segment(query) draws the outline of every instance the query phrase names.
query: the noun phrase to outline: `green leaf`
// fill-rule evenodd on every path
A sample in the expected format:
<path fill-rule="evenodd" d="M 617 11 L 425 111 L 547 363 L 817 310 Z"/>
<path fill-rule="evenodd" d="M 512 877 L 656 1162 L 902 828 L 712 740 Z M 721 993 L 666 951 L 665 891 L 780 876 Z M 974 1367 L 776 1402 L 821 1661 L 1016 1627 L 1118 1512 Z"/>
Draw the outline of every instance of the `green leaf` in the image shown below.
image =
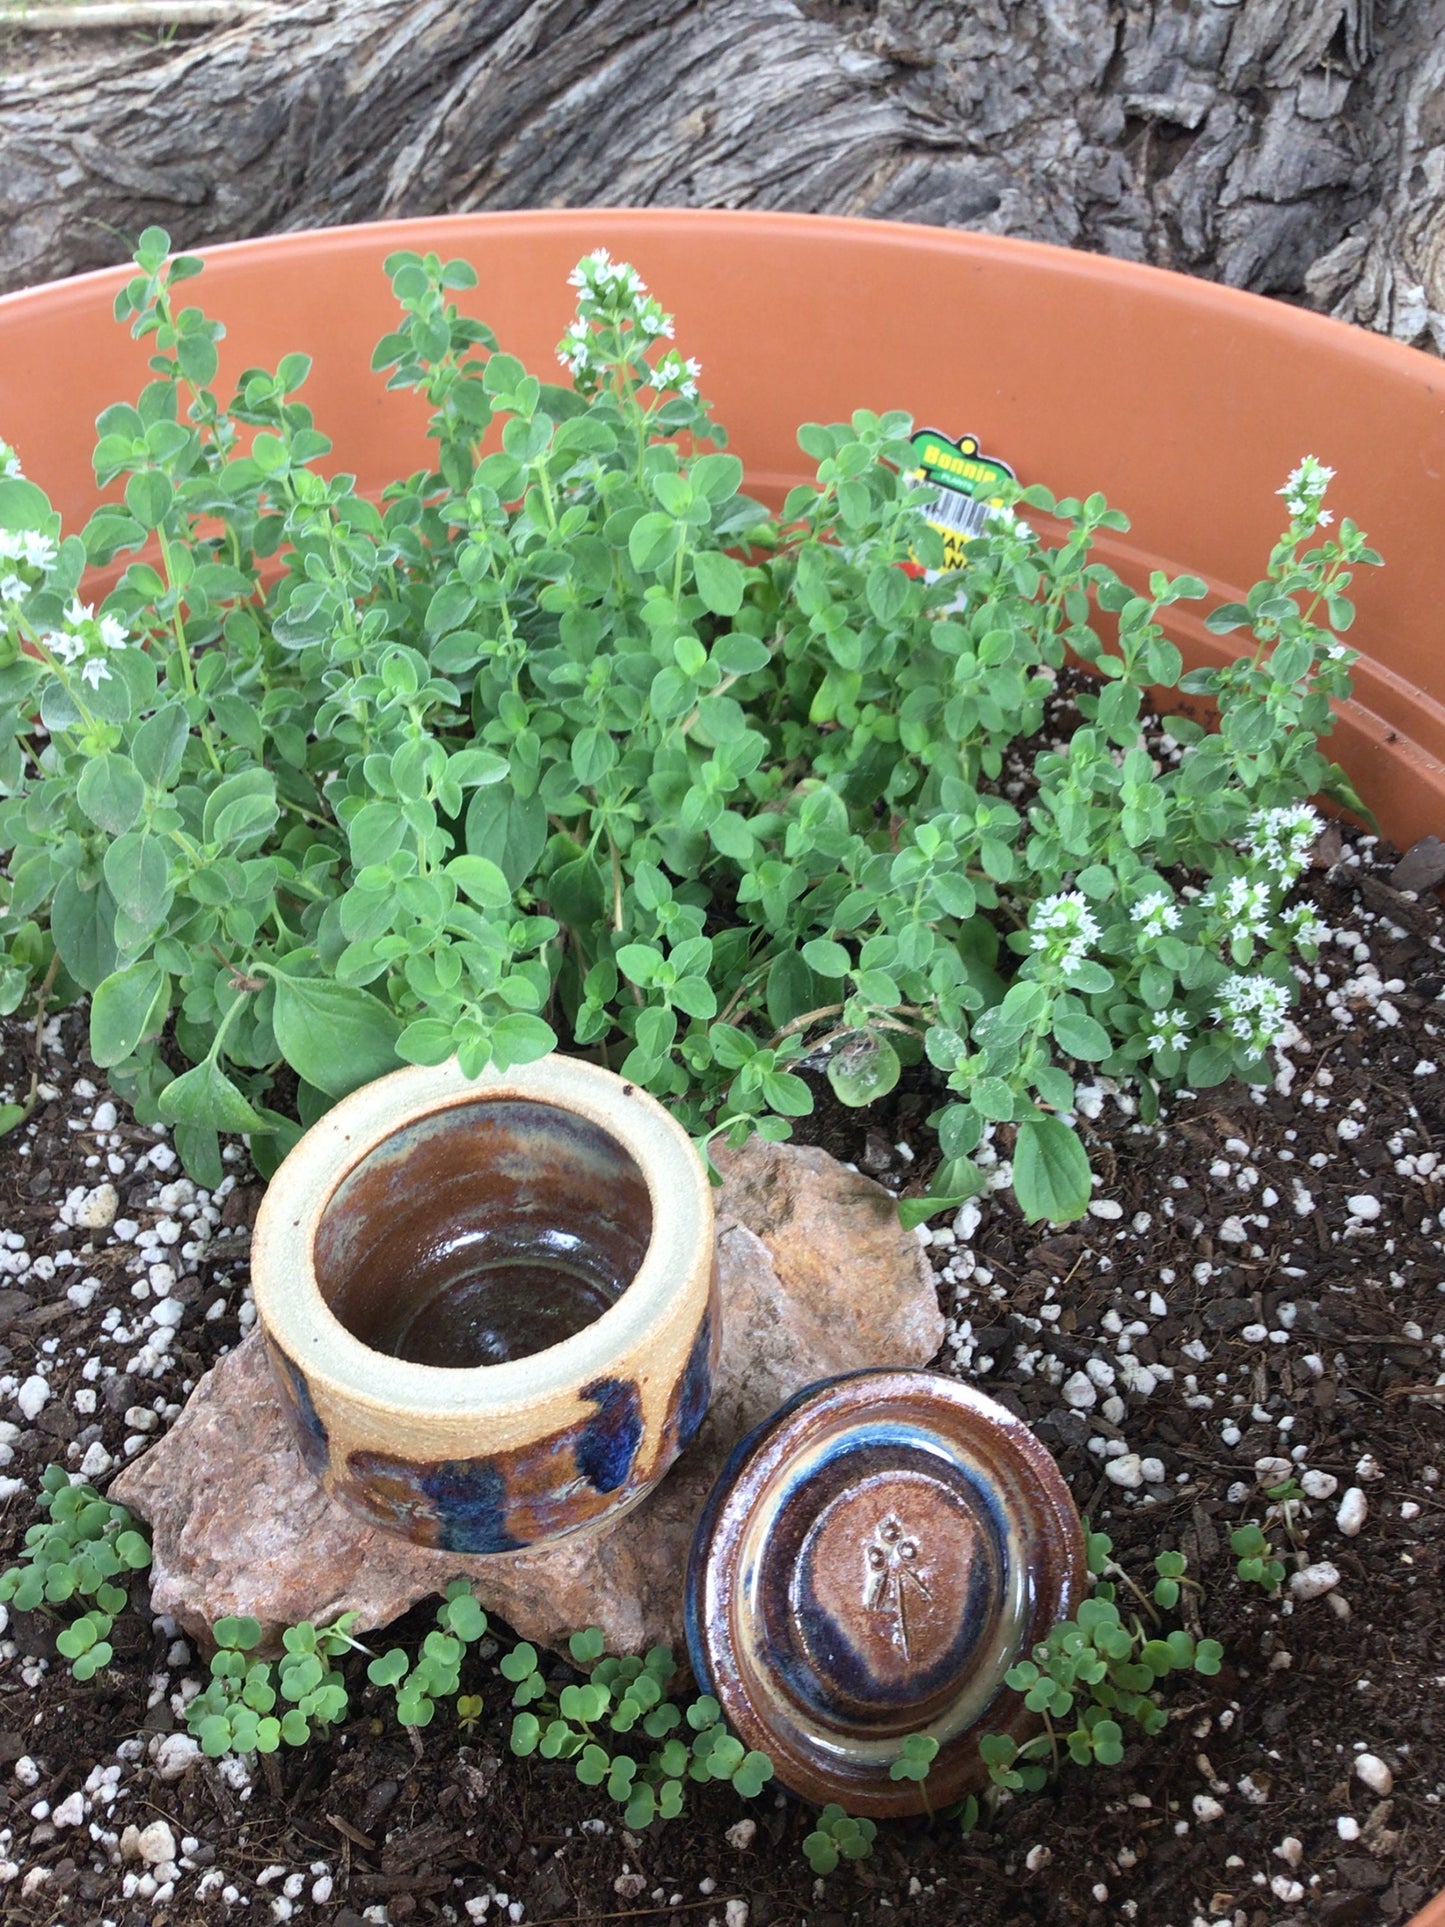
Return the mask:
<path fill-rule="evenodd" d="M 375 1684 L 383 1686 L 394 1686 L 404 1677 L 410 1667 L 406 1652 L 398 1647 L 372 1660 L 367 1667 L 367 1676 Z"/>
<path fill-rule="evenodd" d="M 629 533 L 628 548 L 633 567 L 643 574 L 658 571 L 671 561 L 682 538 L 682 527 L 668 515 L 658 512 L 649 512 L 640 517 Z"/>
<path fill-rule="evenodd" d="M 427 1018 L 414 1021 L 401 1032 L 395 1047 L 397 1056 L 405 1062 L 424 1065 L 440 1064 L 453 1054 L 454 1044 L 451 1027 L 440 1020 Z"/>
<path fill-rule="evenodd" d="M 1214 634 L 1227 634 L 1251 621 L 1250 611 L 1244 604 L 1234 603 L 1220 606 L 1205 617 L 1205 627 Z"/>
<path fill-rule="evenodd" d="M 718 638 L 712 647 L 711 660 L 727 674 L 739 677 L 754 673 L 766 667 L 771 659 L 770 651 L 759 639 L 739 631 L 733 631 Z"/>
<path fill-rule="evenodd" d="M 853 958 L 844 946 L 830 939 L 816 938 L 804 944 L 801 953 L 804 960 L 811 969 L 820 976 L 831 979 L 840 979 L 846 976 L 853 967 Z"/>
<path fill-rule="evenodd" d="M 922 1197 L 900 1199 L 898 1206 L 899 1221 L 904 1229 L 913 1229 L 944 1210 L 954 1210 L 984 1189 L 987 1182 L 986 1173 L 968 1159 L 960 1157 L 946 1160 L 939 1168 L 931 1182 L 929 1192 Z"/>
<path fill-rule="evenodd" d="M 170 904 L 169 868 L 166 856 L 159 840 L 148 831 L 143 829 L 129 833 L 109 845 L 102 862 L 103 873 L 116 907 L 136 925 L 147 931 L 153 930 L 163 919 Z"/>
<path fill-rule="evenodd" d="M 76 800 L 93 823 L 113 836 L 120 836 L 130 829 L 140 814 L 144 803 L 145 785 L 134 764 L 127 757 L 108 751 L 87 761 L 76 788 Z"/>
<path fill-rule="evenodd" d="M 1052 1027 L 1054 1037 L 1067 1054 L 1077 1059 L 1093 1062 L 1107 1058 L 1112 1048 L 1111 1040 L 1101 1024 L 1083 1012 L 1060 1005 L 1054 1010 Z"/>
<path fill-rule="evenodd" d="M 605 897 L 605 886 L 602 871 L 591 857 L 583 855 L 553 871 L 545 886 L 545 895 L 549 910 L 559 923 L 578 931 L 589 929 L 602 914 Z"/>
<path fill-rule="evenodd" d="M 539 794 L 521 798 L 505 783 L 476 789 L 469 804 L 464 830 L 467 852 L 490 859 L 500 868 L 514 892 L 526 881 L 546 845 L 548 830 L 546 806 Z"/>
<path fill-rule="evenodd" d="M 396 1043 L 401 1030 L 400 1021 L 378 998 L 364 990 L 328 980 L 289 974 L 276 964 L 266 967 L 276 986 L 272 1021 L 277 1042 L 288 1063 L 304 1080 L 333 1097 L 341 1097 L 398 1066 Z"/>
<path fill-rule="evenodd" d="M 527 1013 L 513 1012 L 496 1021 L 491 1032 L 494 1061 L 502 1069 L 536 1061 L 555 1049 L 558 1041 L 555 1031 L 541 1018 Z"/>
<path fill-rule="evenodd" d="M 1332 763 L 1327 768 L 1326 776 L 1320 787 L 1321 793 L 1338 804 L 1347 809 L 1373 831 L 1378 831 L 1377 819 L 1371 810 L 1364 804 L 1351 780 L 1341 767 Z"/>
<path fill-rule="evenodd" d="M 776 954 L 768 973 L 766 993 L 767 1014 L 775 1028 L 780 1029 L 830 1000 L 825 987 L 821 986 L 802 956 L 796 950 L 788 949 Z"/>
<path fill-rule="evenodd" d="M 896 1085 L 901 1074 L 901 1066 L 897 1052 L 885 1034 L 876 1032 L 857 1032 L 843 1039 L 829 1059 L 827 1069 L 828 1081 L 839 1101 L 851 1107 L 860 1107 L 887 1095 Z"/>
<path fill-rule="evenodd" d="M 907 600 L 910 586 L 909 579 L 900 567 L 890 564 L 879 564 L 871 569 L 866 579 L 865 590 L 868 606 L 878 622 L 886 626 L 893 624 Z"/>
<path fill-rule="evenodd" d="M 116 970 L 120 962 L 115 941 L 116 901 L 104 883 L 83 891 L 73 874 L 60 877 L 51 905 L 50 926 L 56 949 L 66 970 L 83 988 L 93 992 L 107 976 Z"/>
<path fill-rule="evenodd" d="M 486 910 L 506 908 L 511 903 L 513 887 L 501 867 L 490 859 L 475 855 L 463 855 L 452 858 L 446 866 L 446 873 L 466 896 Z"/>
<path fill-rule="evenodd" d="M 252 767 L 223 779 L 207 796 L 203 813 L 202 838 L 206 844 L 224 847 L 241 844 L 258 844 L 275 824 L 280 813 L 274 778 L 265 768 Z"/>
<path fill-rule="evenodd" d="M 1010 1121 L 1014 1114 L 1014 1095 L 1006 1081 L 998 1076 L 982 1076 L 973 1081 L 968 1092 L 970 1102 L 983 1118 L 990 1121 Z"/>
<path fill-rule="evenodd" d="M 709 453 L 695 457 L 688 470 L 688 478 L 695 490 L 715 506 L 730 500 L 742 486 L 744 471 L 742 462 L 734 455 L 723 453 Z"/>
<path fill-rule="evenodd" d="M 267 1131 L 269 1127 L 236 1086 L 223 1073 L 213 1058 L 208 1058 L 204 1062 L 167 1085 L 158 1098 L 157 1105 L 161 1118 L 168 1123 L 207 1126 L 223 1132 Z"/>
<path fill-rule="evenodd" d="M 168 788 L 179 772 L 190 728 L 186 711 L 179 701 L 172 701 L 157 709 L 137 730 L 131 744 L 131 754 L 134 765 L 146 783 L 158 789 Z"/>
<path fill-rule="evenodd" d="M 163 523 L 171 507 L 174 490 L 168 477 L 156 470 L 148 469 L 131 475 L 126 484 L 125 497 L 126 505 L 132 517 L 146 530 L 155 530 Z"/>
<path fill-rule="evenodd" d="M 58 531 L 60 522 L 43 490 L 23 477 L 0 477 L 0 527 L 12 531 Z"/>
<path fill-rule="evenodd" d="M 618 967 L 630 982 L 645 988 L 654 982 L 663 960 L 660 952 L 651 945 L 633 943 L 622 946 L 615 955 Z"/>
<path fill-rule="evenodd" d="M 581 729 L 573 740 L 571 755 L 573 770 L 578 784 L 583 788 L 594 788 L 613 767 L 617 759 L 617 745 L 608 730 L 595 726 Z"/>
<path fill-rule="evenodd" d="M 746 578 L 744 567 L 730 556 L 712 551 L 699 551 L 693 557 L 694 577 L 699 595 L 710 612 L 717 616 L 728 617 L 736 615 L 741 608 Z"/>
<path fill-rule="evenodd" d="M 105 978 L 93 993 L 90 1021 L 91 1054 L 97 1065 L 108 1069 L 129 1057 L 146 1038 L 159 1032 L 164 1023 L 169 1001 L 169 978 L 153 959 L 143 959 Z"/>
<path fill-rule="evenodd" d="M 1061 1119 L 1041 1116 L 1027 1120 L 1019 1126 L 1013 1160 L 1014 1191 L 1020 1208 L 1028 1221 L 1068 1222 L 1085 1214 L 1091 1193 L 1091 1175 L 1087 1156 L 1077 1135 Z"/>

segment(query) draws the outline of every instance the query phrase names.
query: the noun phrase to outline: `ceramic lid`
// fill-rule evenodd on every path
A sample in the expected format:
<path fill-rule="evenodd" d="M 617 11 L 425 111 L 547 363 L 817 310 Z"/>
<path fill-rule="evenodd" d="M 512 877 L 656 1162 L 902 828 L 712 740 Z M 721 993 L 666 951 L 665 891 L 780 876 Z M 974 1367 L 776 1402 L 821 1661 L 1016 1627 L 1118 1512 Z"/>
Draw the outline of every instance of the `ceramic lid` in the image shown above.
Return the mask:
<path fill-rule="evenodd" d="M 1022 1737 L 1032 1726 L 1020 1696 L 1003 1688 L 1005 1671 L 1074 1609 L 1087 1581 L 1079 1517 L 1055 1462 L 1022 1421 L 995 1401 L 956 1380 L 923 1371 L 866 1371 L 821 1382 L 801 1392 L 738 1445 L 711 1493 L 695 1534 L 687 1581 L 687 1629 L 692 1669 L 744 1744 L 770 1754 L 779 1783 L 812 1802 L 839 1801 L 851 1814 L 881 1816 L 936 1810 L 983 1781 L 977 1736 L 992 1729 Z M 922 1731 L 940 1743 L 926 1786 L 889 1777 L 906 1736 Z"/>

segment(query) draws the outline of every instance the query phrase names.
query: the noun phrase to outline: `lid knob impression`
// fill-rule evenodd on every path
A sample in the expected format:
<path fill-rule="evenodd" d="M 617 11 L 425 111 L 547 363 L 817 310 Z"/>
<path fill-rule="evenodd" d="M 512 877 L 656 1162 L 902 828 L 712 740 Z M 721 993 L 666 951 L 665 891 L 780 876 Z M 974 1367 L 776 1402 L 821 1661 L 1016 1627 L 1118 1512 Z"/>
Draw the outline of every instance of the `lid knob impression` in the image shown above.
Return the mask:
<path fill-rule="evenodd" d="M 695 1536 L 686 1591 L 692 1666 L 744 1743 L 770 1754 L 779 1782 L 811 1801 L 837 1800 L 854 1814 L 896 1815 L 945 1804 L 982 1779 L 976 1737 L 990 1725 L 1008 1731 L 1023 1702 L 1016 1700 L 982 1725 L 1011 1665 L 1071 1611 L 1084 1585 L 1085 1555 L 1079 1518 L 1054 1461 L 1021 1421 L 985 1395 L 935 1373 L 873 1370 L 823 1382 L 800 1393 L 738 1446 L 709 1499 Z M 905 1737 L 927 1731 L 940 1743 L 926 1789 L 889 1777 Z"/>

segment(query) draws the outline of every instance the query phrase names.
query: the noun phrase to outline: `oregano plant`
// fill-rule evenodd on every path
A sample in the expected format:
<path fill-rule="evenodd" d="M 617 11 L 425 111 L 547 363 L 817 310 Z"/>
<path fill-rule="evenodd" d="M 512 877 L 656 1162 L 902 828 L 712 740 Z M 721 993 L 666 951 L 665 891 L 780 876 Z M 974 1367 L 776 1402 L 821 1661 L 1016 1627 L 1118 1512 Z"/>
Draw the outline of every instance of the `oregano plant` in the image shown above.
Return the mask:
<path fill-rule="evenodd" d="M 816 472 L 772 514 L 750 498 L 666 313 L 632 268 L 594 252 L 572 274 L 577 310 L 558 348 L 566 383 L 531 373 L 461 307 L 477 280 L 467 263 L 402 252 L 386 261 L 400 316 L 374 357 L 378 377 L 430 405 L 430 458 L 372 498 L 327 465 L 331 442 L 301 398 L 311 364 L 302 353 L 219 386 L 221 324 L 186 299 L 202 264 L 150 229 L 115 309 L 149 351 L 149 380 L 97 420 L 98 506 L 83 531 L 68 531 L 8 450 L 0 493 L 0 830 L 10 876 L 0 920 L 0 1010 L 15 1010 L 38 979 L 55 999 L 90 994 L 91 1053 L 144 1122 L 166 1121 L 193 1176 L 218 1181 L 220 1132 L 245 1132 L 264 1172 L 338 1096 L 402 1062 L 508 1067 L 559 1049 L 589 1052 L 665 1100 L 700 1143 L 789 1135 L 822 1072 L 846 1104 L 869 1104 L 924 1058 L 936 1073 L 941 1163 L 913 1221 L 969 1197 L 1001 1154 L 1029 1219 L 1069 1220 L 1087 1208 L 1091 1173 L 1073 1122 L 1078 1069 L 1137 1077 L 1149 1113 L 1163 1087 L 1265 1077 L 1322 926 L 1287 898 L 1318 831 L 1309 796 L 1354 797 L 1319 747 L 1348 682 L 1351 575 L 1377 558 L 1350 521 L 1327 533 L 1327 467 L 1308 458 L 1285 485 L 1287 526 L 1255 588 L 1208 619 L 1243 645 L 1227 668 L 1185 673 L 1162 622 L 1205 584 L 1156 572 L 1139 593 L 1093 554 L 1097 536 L 1127 524 L 1104 500 L 1009 488 L 961 572 L 945 575 L 901 411 L 803 425 L 798 440 Z M 1050 698 L 1070 658 L 1096 672 L 1069 740 L 1052 741 Z M 1221 727 L 1145 716 L 1159 686 L 1213 698 Z M 292 1072 L 296 1114 L 275 1088 Z"/>

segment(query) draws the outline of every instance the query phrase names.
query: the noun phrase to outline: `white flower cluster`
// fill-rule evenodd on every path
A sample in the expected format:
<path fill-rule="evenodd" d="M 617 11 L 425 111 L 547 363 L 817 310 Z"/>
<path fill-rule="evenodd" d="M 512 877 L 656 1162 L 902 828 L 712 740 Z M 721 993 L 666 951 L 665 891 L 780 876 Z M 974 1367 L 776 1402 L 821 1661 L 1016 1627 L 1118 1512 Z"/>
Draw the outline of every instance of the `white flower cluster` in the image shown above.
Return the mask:
<path fill-rule="evenodd" d="M 1035 905 L 1029 920 L 1031 949 L 1045 952 L 1048 961 L 1059 965 L 1066 977 L 1074 973 L 1100 935 L 1100 928 L 1081 892 L 1065 892 L 1042 900 Z"/>
<path fill-rule="evenodd" d="M 1313 905 L 1302 901 L 1284 912 L 1281 921 L 1298 945 L 1316 947 L 1328 941 L 1333 933 L 1330 927 L 1317 917 Z"/>
<path fill-rule="evenodd" d="M 1285 485 L 1277 492 L 1282 495 L 1293 522 L 1311 528 L 1327 526 L 1333 519 L 1332 513 L 1321 506 L 1329 483 L 1334 477 L 1334 469 L 1319 462 L 1313 455 L 1307 455 L 1289 477 Z"/>
<path fill-rule="evenodd" d="M 635 357 L 657 342 L 674 338 L 674 321 L 650 293 L 638 272 L 627 263 L 612 261 L 606 249 L 598 249 L 581 260 L 568 279 L 579 290 L 578 317 L 569 326 L 557 348 L 558 361 L 583 386 L 599 376 L 619 349 Z M 649 386 L 661 392 L 672 388 L 689 400 L 696 398 L 700 364 L 668 349 L 648 373 Z"/>
<path fill-rule="evenodd" d="M 1261 975 L 1234 974 L 1219 985 L 1218 1000 L 1213 1015 L 1234 1038 L 1246 1044 L 1251 1056 L 1259 1056 L 1282 1039 L 1288 1023 L 1289 995 L 1284 987 Z"/>
<path fill-rule="evenodd" d="M 23 474 L 18 455 L 13 446 L 0 439 L 0 478 L 21 478 Z"/>
<path fill-rule="evenodd" d="M 1150 1052 L 1176 1051 L 1182 1049 L 1188 1038 L 1188 1026 L 1186 1014 L 1182 1010 L 1171 1009 L 1155 1013 L 1154 1019 L 1156 1027 L 1146 1040 Z"/>
<path fill-rule="evenodd" d="M 1256 812 L 1247 822 L 1244 846 L 1249 853 L 1258 858 L 1286 884 L 1293 882 L 1305 869 L 1311 852 L 1323 828 L 1322 819 L 1308 803 Z"/>
<path fill-rule="evenodd" d="M 649 376 L 649 385 L 660 392 L 672 389 L 689 401 L 697 398 L 698 392 L 698 378 L 701 373 L 701 364 L 694 358 L 684 358 L 675 350 L 668 350 L 659 360 Z"/>
<path fill-rule="evenodd" d="M 1269 886 L 1265 881 L 1235 876 L 1222 885 L 1215 883 L 1203 901 L 1226 924 L 1229 935 L 1248 937 L 1261 942 L 1267 936 L 1271 910 Z"/>
<path fill-rule="evenodd" d="M 0 530 L 0 616 L 5 605 L 19 604 L 53 565 L 57 556 L 56 544 L 48 537 L 34 530 L 18 531 Z"/>
<path fill-rule="evenodd" d="M 1180 911 L 1164 892 L 1156 891 L 1142 898 L 1130 908 L 1131 920 L 1139 926 L 1140 940 L 1157 938 L 1178 927 L 1180 923 Z"/>
<path fill-rule="evenodd" d="M 113 616 L 95 618 L 93 608 L 73 599 L 67 614 L 67 629 L 47 631 L 41 638 L 42 645 L 63 665 L 70 667 L 79 662 L 81 679 L 94 689 L 110 678 L 111 672 L 104 658 L 105 653 L 125 648 L 131 639 L 121 622 Z"/>
<path fill-rule="evenodd" d="M 568 284 L 599 301 L 612 301 L 620 297 L 628 303 L 647 293 L 646 285 L 631 264 L 612 261 L 607 248 L 599 248 L 581 259 L 568 276 Z"/>
<path fill-rule="evenodd" d="M 989 532 L 996 535 L 1012 537 L 1032 543 L 1036 533 L 1032 525 L 1016 514 L 1012 509 L 1002 506 L 990 506 L 987 514 L 986 525 Z"/>

